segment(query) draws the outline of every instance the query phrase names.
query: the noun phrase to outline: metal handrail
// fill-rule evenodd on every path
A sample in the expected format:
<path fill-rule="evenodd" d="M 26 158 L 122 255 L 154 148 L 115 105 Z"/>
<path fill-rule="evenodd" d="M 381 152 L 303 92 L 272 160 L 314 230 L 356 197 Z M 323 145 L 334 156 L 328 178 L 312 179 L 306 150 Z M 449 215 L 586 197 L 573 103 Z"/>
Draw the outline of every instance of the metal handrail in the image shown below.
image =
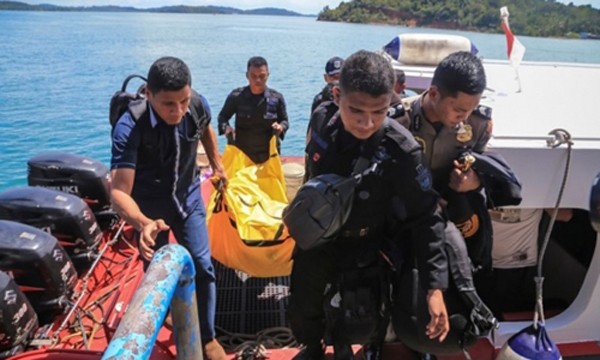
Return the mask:
<path fill-rule="evenodd" d="M 522 135 L 524 136 L 516 135 L 493 135 L 493 139 L 498 140 L 540 140 L 548 142 L 549 141 L 553 141 L 556 137 L 552 135 L 538 136 L 532 136 Z M 575 142 L 576 141 L 600 141 L 600 138 L 588 137 L 574 137 L 571 139 Z"/>
<path fill-rule="evenodd" d="M 170 244 L 163 247 L 156 252 L 139 287 L 136 291 L 112 339 L 103 355 L 102 360 L 123 359 L 142 360 L 150 357 L 159 331 L 163 323 L 169 307 L 171 305 L 175 340 L 177 351 L 177 359 L 203 359 L 196 297 L 195 280 L 195 268 L 191 257 L 185 248 L 176 244 Z"/>

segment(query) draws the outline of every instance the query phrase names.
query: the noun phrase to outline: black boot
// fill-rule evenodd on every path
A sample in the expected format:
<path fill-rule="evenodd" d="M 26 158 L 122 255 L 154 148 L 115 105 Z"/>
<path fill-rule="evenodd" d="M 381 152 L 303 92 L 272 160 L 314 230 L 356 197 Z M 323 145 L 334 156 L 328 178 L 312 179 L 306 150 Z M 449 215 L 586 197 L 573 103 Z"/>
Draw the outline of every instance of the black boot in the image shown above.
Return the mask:
<path fill-rule="evenodd" d="M 437 360 L 437 357 L 431 354 L 425 353 L 420 353 L 420 359 L 423 360 Z"/>
<path fill-rule="evenodd" d="M 352 360 L 354 359 L 354 355 L 352 350 L 351 345 L 343 343 L 335 343 L 334 341 L 334 359 L 337 360 Z"/>
<path fill-rule="evenodd" d="M 292 360 L 324 360 L 325 358 L 324 349 L 320 342 L 319 343 L 311 344 L 304 346 L 298 354 L 294 356 Z"/>
<path fill-rule="evenodd" d="M 382 347 L 378 344 L 370 344 L 363 347 L 363 351 L 365 359 L 366 360 L 382 360 Z"/>

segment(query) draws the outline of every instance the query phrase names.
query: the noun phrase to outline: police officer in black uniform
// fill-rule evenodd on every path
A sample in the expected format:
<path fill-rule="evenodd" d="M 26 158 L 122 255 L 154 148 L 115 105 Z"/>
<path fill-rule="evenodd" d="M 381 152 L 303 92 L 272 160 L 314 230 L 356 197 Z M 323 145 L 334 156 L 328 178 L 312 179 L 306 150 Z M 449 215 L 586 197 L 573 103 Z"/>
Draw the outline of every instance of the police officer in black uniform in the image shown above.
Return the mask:
<path fill-rule="evenodd" d="M 283 95 L 274 89 L 266 86 L 269 75 L 268 62 L 262 57 L 256 56 L 248 59 L 246 76 L 249 82 L 248 86 L 235 89 L 229 94 L 218 116 L 218 123 L 219 135 L 225 135 L 255 163 L 263 163 L 269 158 L 269 141 L 273 135 L 278 136 L 278 140 L 282 140 L 289 127 L 286 105 Z M 235 113 L 235 130 L 229 125 L 229 120 Z"/>
<path fill-rule="evenodd" d="M 322 103 L 328 101 L 333 101 L 333 88 L 339 80 L 341 69 L 344 62 L 343 58 L 336 56 L 334 56 L 327 61 L 325 68 L 325 72 L 323 76 L 326 84 L 321 91 L 314 98 L 311 107 L 311 114 Z"/>
<path fill-rule="evenodd" d="M 330 173 L 346 176 L 351 174 L 359 158 L 366 157 L 377 164 L 377 171 L 363 177 L 355 192 L 352 210 L 348 219 L 335 240 L 309 250 L 296 249 L 291 277 L 291 292 L 288 315 L 295 338 L 306 347 L 297 355 L 297 359 L 322 359 L 324 354 L 323 341 L 327 327 L 333 335 L 332 340 L 336 359 L 353 359 L 349 341 L 340 335 L 361 331 L 347 325 L 342 329 L 336 329 L 327 324 L 325 307 L 338 305 L 339 298 L 332 296 L 324 306 L 325 292 L 336 284 L 339 275 L 373 262 L 386 241 L 410 246 L 415 251 L 420 275 L 428 291 L 427 300 L 431 320 L 423 330 L 431 338 L 444 339 L 449 331 L 449 322 L 443 295 L 448 279 L 446 255 L 442 249 L 444 221 L 438 210 L 438 194 L 433 190 L 429 169 L 424 165 L 420 148 L 408 131 L 387 117 L 394 86 L 394 72 L 388 61 L 378 53 L 360 51 L 347 58 L 342 69 L 339 84 L 332 90 L 340 111 L 328 119 L 325 106 L 316 110 L 311 119 L 306 151 L 309 177 Z M 379 349 L 374 345 L 366 357 L 375 358 L 380 357 Z M 381 334 L 373 334 L 375 345 L 381 340 Z M 341 302 L 348 301 L 342 297 Z"/>

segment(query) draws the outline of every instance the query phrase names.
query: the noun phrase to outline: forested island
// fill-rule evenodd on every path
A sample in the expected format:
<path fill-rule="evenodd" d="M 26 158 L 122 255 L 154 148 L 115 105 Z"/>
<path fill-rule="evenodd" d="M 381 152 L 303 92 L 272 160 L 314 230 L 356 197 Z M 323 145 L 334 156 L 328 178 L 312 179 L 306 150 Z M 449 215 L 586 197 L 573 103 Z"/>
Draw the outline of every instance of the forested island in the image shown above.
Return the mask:
<path fill-rule="evenodd" d="M 194 6 L 178 5 L 144 9 L 132 7 L 116 6 L 80 6 L 74 7 L 60 6 L 49 4 L 33 5 L 21 2 L 11 1 L 0 1 L 0 10 L 33 11 L 74 11 L 97 12 L 142 12 L 165 13 L 188 13 L 211 14 L 238 14 L 261 15 L 305 16 L 308 16 L 295 12 L 278 8 L 260 8 L 248 10 L 243 10 L 231 7 L 217 6 Z"/>
<path fill-rule="evenodd" d="M 589 5 L 576 6 L 571 3 L 567 5 L 553 0 L 447 0 L 443 1 L 427 0 L 351 0 L 347 2 L 342 1 L 336 8 L 326 6 L 317 16 L 317 20 L 356 23 L 374 23 L 416 27 L 437 28 L 484 32 L 501 32 L 499 10 L 503 6 L 508 6 L 510 13 L 510 26 L 515 34 L 542 37 L 579 37 L 600 38 L 600 10 L 593 8 Z M 71 7 L 48 4 L 32 5 L 22 2 L 0 0 L 0 10 L 47 11 L 82 11 L 127 12 L 182 13 L 275 15 L 292 16 L 311 16 L 279 8 L 262 8 L 247 10 L 221 6 L 194 6 L 178 5 L 144 9 L 122 6 L 85 6 Z"/>
<path fill-rule="evenodd" d="M 499 8 L 507 5 L 510 13 L 510 26 L 515 34 L 544 37 L 579 37 L 581 33 L 600 34 L 600 10 L 592 8 L 590 5 L 576 6 L 571 3 L 567 5 L 551 0 L 478 0 L 447 0 L 443 1 L 425 0 L 352 0 L 347 2 L 343 2 L 336 8 L 325 7 L 318 15 L 318 20 L 357 23 L 377 23 L 415 27 L 424 27 L 486 32 L 501 32 Z"/>

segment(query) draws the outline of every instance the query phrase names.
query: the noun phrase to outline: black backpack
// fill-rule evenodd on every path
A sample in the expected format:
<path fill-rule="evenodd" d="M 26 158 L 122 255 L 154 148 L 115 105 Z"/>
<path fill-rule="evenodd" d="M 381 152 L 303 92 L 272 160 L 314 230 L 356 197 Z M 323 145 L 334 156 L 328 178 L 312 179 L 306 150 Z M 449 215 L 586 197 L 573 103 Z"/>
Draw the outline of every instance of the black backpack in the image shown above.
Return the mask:
<path fill-rule="evenodd" d="M 463 353 L 480 338 L 493 335 L 498 326 L 498 322 L 494 315 L 480 297 L 473 282 L 472 273 L 472 268 L 463 239 L 458 229 L 448 222 L 444 235 L 445 239 L 444 248 L 447 258 L 449 278 L 449 285 L 443 294 L 450 324 L 450 331 L 444 341 L 440 342 L 436 339 L 430 339 L 425 333 L 425 329 L 430 320 L 427 298 L 426 280 L 420 279 L 419 273 L 416 261 L 407 261 L 403 264 L 395 264 L 398 270 L 393 274 L 392 315 L 392 324 L 399 340 L 408 347 L 419 352 L 440 355 L 450 355 Z M 413 250 L 408 248 L 396 249 L 392 247 L 392 251 L 402 251 L 414 258 Z"/>
<path fill-rule="evenodd" d="M 355 187 L 359 181 L 353 177 L 345 177 L 334 174 L 323 174 L 309 180 L 302 186 L 292 201 L 283 211 L 283 221 L 291 235 L 301 249 L 308 250 L 331 241 L 336 238 L 351 213 Z"/>
<path fill-rule="evenodd" d="M 146 78 L 140 75 L 133 74 L 126 77 L 120 90 L 114 93 L 110 101 L 109 122 L 113 130 L 117 122 L 124 113 L 129 111 L 136 122 L 145 114 L 147 107 L 147 102 L 144 94 L 145 84 L 139 87 L 135 93 L 131 93 L 127 91 L 127 86 L 130 80 L 137 78 L 147 82 Z M 203 132 L 210 122 L 210 118 L 205 108 L 201 97 L 196 91 L 192 89 L 192 94 L 189 108 L 197 129 L 194 138 L 199 139 Z"/>
<path fill-rule="evenodd" d="M 126 77 L 120 90 L 113 95 L 110 101 L 109 120 L 110 124 L 113 129 L 120 117 L 131 108 L 133 117 L 137 122 L 146 109 L 146 103 L 143 91 L 145 87 L 144 85 L 140 86 L 135 93 L 131 93 L 127 92 L 127 86 L 130 80 L 137 78 L 147 82 L 146 78 L 140 75 L 133 74 Z"/>
<path fill-rule="evenodd" d="M 339 234 L 351 214 L 356 187 L 361 181 L 363 177 L 371 173 L 376 173 L 381 161 L 374 156 L 388 125 L 387 121 L 369 140 L 363 154 L 356 161 L 351 176 L 347 177 L 330 173 L 326 173 L 313 177 L 304 183 L 288 206 L 283 210 L 283 221 L 287 228 L 289 233 L 301 249 L 308 250 L 334 240 Z M 327 122 L 327 118 L 323 118 L 311 129 L 314 131 L 327 130 L 321 127 Z"/>

